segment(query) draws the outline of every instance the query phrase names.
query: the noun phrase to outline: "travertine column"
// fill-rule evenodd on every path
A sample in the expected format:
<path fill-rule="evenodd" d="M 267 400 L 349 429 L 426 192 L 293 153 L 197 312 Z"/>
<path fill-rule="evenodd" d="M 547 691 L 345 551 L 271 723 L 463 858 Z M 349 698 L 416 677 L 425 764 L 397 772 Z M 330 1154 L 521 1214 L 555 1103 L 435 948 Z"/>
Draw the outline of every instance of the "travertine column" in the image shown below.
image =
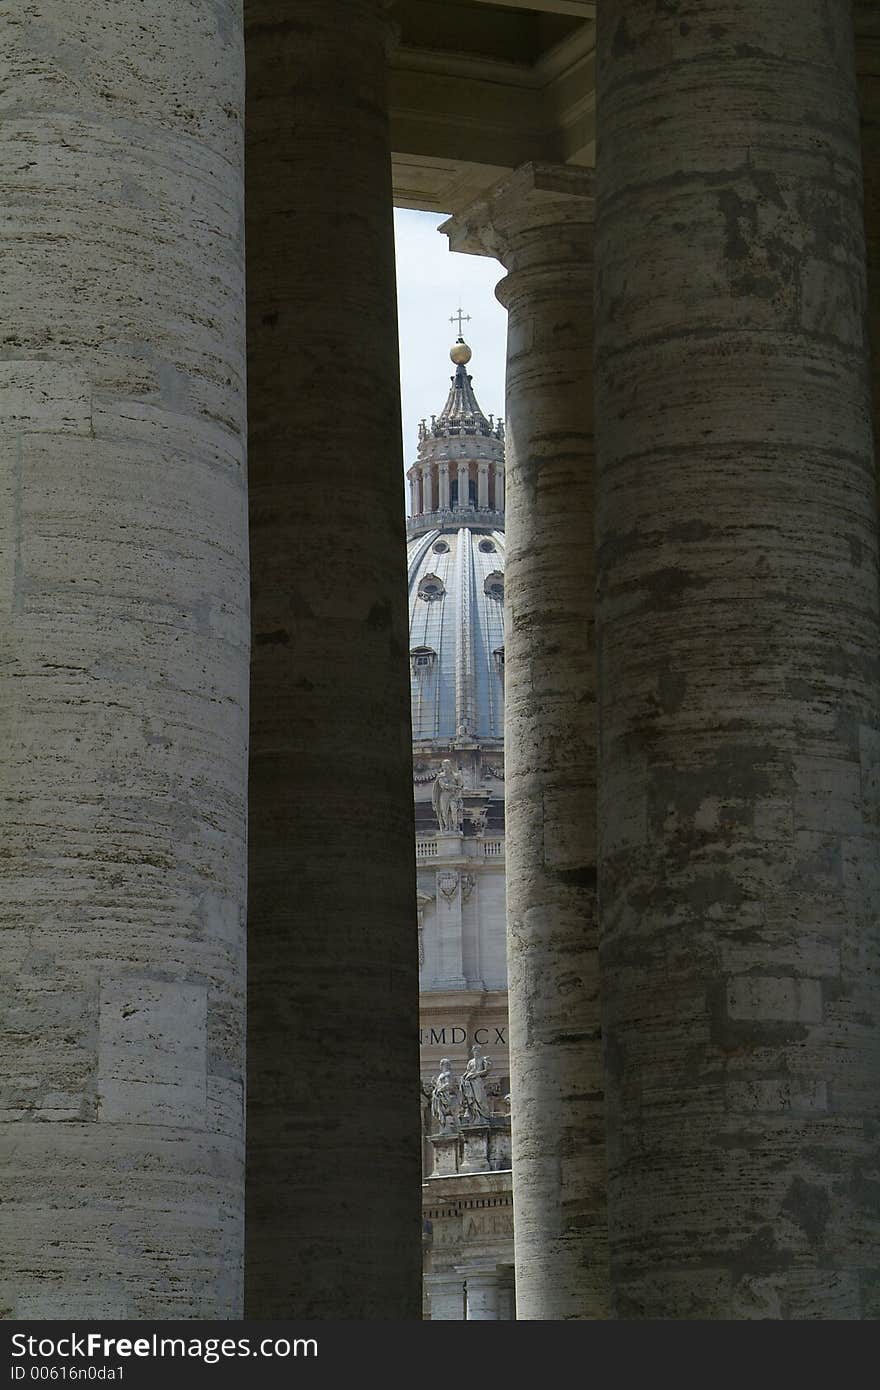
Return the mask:
<path fill-rule="evenodd" d="M 867 262 L 869 325 L 872 354 L 872 393 L 875 446 L 880 430 L 880 8 L 875 0 L 855 0 L 854 6 L 857 68 L 861 116 L 861 132 Z"/>
<path fill-rule="evenodd" d="M 399 388 L 383 6 L 371 0 L 301 0 L 294 6 L 251 0 L 247 4 L 249 385 L 254 631 L 251 767 L 247 1309 L 250 1318 L 397 1319 L 421 1317 L 420 1180 L 417 951 Z M 329 501 L 325 479 L 338 479 Z"/>
<path fill-rule="evenodd" d="M 453 248 L 496 254 L 509 271 L 496 292 L 508 309 L 505 718 L 507 915 L 517 1313 L 520 1319 L 603 1318 L 607 1297 L 602 1093 L 596 926 L 594 584 L 591 376 L 592 260 L 592 180 L 586 171 L 528 164 L 495 189 L 494 194 L 445 225 Z"/>
<path fill-rule="evenodd" d="M 3 188 L 2 360 L 0 364 L 0 598 L 4 677 L 0 774 L 3 926 L 0 969 L 4 1122 L 0 1142 L 0 1305 L 12 1319 L 233 1318 L 241 1315 L 243 1189 L 244 914 L 248 635 L 244 406 L 242 115 L 244 61 L 239 4 L 150 0 L 141 5 L 10 0 L 0 12 L 0 52 L 5 81 L 0 104 L 0 178 Z"/>
<path fill-rule="evenodd" d="M 418 514 L 418 482 L 416 474 L 409 477 L 410 499 L 410 513 L 412 517 Z"/>
<path fill-rule="evenodd" d="M 853 1318 L 878 1315 L 878 974 L 878 709 L 877 530 L 867 365 L 860 158 L 850 8 L 844 0 L 708 0 L 686 16 L 650 0 L 604 0 L 599 8 L 596 339 L 601 771 L 599 811 L 603 1013 L 609 1105 L 609 1224 L 616 1314 L 652 1318 Z"/>
<path fill-rule="evenodd" d="M 494 470 L 495 492 L 495 498 L 494 505 L 496 510 L 503 511 L 505 506 L 504 487 L 505 480 L 503 467 L 496 465 Z"/>

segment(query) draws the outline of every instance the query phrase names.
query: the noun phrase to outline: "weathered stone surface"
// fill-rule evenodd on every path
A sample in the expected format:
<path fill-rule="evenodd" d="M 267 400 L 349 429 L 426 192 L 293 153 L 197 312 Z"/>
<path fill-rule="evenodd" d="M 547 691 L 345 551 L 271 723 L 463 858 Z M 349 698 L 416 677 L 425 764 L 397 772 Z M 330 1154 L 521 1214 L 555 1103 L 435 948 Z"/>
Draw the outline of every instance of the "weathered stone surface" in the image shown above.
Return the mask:
<path fill-rule="evenodd" d="M 698 8 L 638 0 L 607 0 L 599 7 L 596 344 L 600 651 L 600 869 L 602 997 L 609 1118 L 609 1214 L 614 1311 L 620 1317 L 813 1318 L 868 1316 L 878 1263 L 878 1080 L 877 525 L 867 365 L 860 159 L 850 6 L 812 1 L 708 0 Z"/>
<path fill-rule="evenodd" d="M 608 1285 L 596 909 L 596 746 L 591 358 L 592 280 L 592 177 L 583 170 L 527 165 L 447 226 L 453 248 L 496 254 L 509 272 L 496 291 L 509 312 L 507 372 L 505 726 L 508 969 L 517 1306 L 519 1320 L 605 1317 Z"/>
<path fill-rule="evenodd" d="M 223 1318 L 241 1314 L 243 1187 L 244 906 L 248 624 L 244 427 L 242 28 L 237 0 L 128 4 L 11 1 L 0 14 L 0 170 L 4 256 L 0 345 L 0 617 L 3 632 L 2 931 L 0 943 L 3 1090 L 0 1308 L 7 1317 Z"/>
<path fill-rule="evenodd" d="M 860 105 L 865 226 L 867 255 L 868 303 L 869 328 L 872 354 L 872 397 L 875 444 L 880 434 L 880 308 L 880 12 L 875 0 L 854 0 L 855 46 Z"/>
<path fill-rule="evenodd" d="M 403 497 L 384 22 L 374 0 L 302 0 L 285 15 L 269 0 L 246 5 L 248 80 L 249 402 L 254 635 L 251 743 L 249 1101 L 247 1306 L 249 1317 L 416 1318 L 420 1315 L 420 1172 L 417 953 Z"/>

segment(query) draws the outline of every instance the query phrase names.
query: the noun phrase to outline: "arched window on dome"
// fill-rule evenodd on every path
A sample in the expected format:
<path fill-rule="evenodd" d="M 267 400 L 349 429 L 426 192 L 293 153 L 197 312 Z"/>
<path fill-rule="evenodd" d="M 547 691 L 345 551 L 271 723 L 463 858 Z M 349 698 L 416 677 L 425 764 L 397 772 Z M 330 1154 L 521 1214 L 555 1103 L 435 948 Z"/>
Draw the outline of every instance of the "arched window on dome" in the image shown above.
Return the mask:
<path fill-rule="evenodd" d="M 501 572 L 495 571 L 488 575 L 484 582 L 484 592 L 490 597 L 499 602 L 503 602 L 504 596 L 504 576 Z"/>
<path fill-rule="evenodd" d="M 428 602 L 436 601 L 443 598 L 446 592 L 442 580 L 435 574 L 427 574 L 420 580 L 417 592 L 419 598 Z"/>
<path fill-rule="evenodd" d="M 436 662 L 437 654 L 435 650 L 425 646 L 420 646 L 411 650 L 410 655 L 413 677 L 422 678 L 430 674 Z"/>

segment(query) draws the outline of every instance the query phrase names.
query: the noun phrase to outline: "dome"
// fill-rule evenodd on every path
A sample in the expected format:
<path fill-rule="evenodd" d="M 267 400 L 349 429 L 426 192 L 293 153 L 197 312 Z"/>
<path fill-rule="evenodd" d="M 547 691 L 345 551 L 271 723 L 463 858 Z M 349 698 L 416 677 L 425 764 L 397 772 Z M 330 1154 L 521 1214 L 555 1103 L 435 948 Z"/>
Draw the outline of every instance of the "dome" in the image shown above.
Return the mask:
<path fill-rule="evenodd" d="M 413 744 L 501 743 L 503 736 L 504 618 L 504 531 L 453 524 L 413 537 L 408 546 L 408 563 L 412 728 Z"/>

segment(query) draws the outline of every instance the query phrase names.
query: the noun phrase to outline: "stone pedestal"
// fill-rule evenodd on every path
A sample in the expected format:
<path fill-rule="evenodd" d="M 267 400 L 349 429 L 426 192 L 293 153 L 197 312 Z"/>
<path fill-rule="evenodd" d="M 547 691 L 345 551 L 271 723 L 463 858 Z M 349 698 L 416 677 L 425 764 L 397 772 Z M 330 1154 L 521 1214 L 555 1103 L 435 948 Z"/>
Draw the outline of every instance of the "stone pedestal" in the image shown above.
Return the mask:
<path fill-rule="evenodd" d="M 0 375 L 0 602 L 3 754 L 0 775 L 3 926 L 0 966 L 4 1108 L 0 1136 L 3 1187 L 0 1306 L 13 1319 L 232 1319 L 242 1316 L 245 818 L 249 632 L 244 435 L 243 44 L 237 7 L 157 1 L 143 5 L 8 0 L 0 22 L 6 94 L 0 140 L 5 256 L 0 289 L 4 335 Z"/>
<path fill-rule="evenodd" d="M 462 1127 L 461 1133 L 462 1147 L 462 1156 L 459 1171 L 465 1173 L 485 1172 L 490 1170 L 489 1153 L 489 1136 L 490 1130 L 488 1125 L 470 1125 Z"/>
<path fill-rule="evenodd" d="M 509 272 L 496 291 L 509 314 L 507 367 L 505 732 L 508 971 L 518 1316 L 523 1319 L 599 1318 L 606 1314 L 608 1277 L 604 1198 L 603 1111 L 595 895 L 596 861 L 596 752 L 591 364 L 592 326 L 592 178 L 586 170 L 528 164 L 445 225 L 453 249 L 497 255 Z"/>
<path fill-rule="evenodd" d="M 461 1144 L 457 1129 L 447 1132 L 434 1133 L 428 1136 L 433 1155 L 432 1175 L 440 1177 L 454 1174 L 459 1171 L 459 1155 Z"/>
<path fill-rule="evenodd" d="M 420 1315 L 419 1133 L 416 1106 L 417 957 L 403 508 L 384 6 L 377 0 L 298 0 L 295 6 L 252 0 L 248 6 L 248 300 L 254 656 L 252 681 L 249 1006 L 248 1318 L 405 1319 Z M 394 1084 L 377 1084 L 394 1057 Z M 427 476 L 424 505 L 433 505 Z"/>
<path fill-rule="evenodd" d="M 426 1288 L 428 1293 L 430 1316 L 430 1321 L 448 1320 L 465 1321 L 465 1293 L 463 1276 L 456 1271 L 450 1273 L 430 1274 L 425 1277 Z"/>
<path fill-rule="evenodd" d="M 500 1320 L 500 1293 L 498 1272 L 496 1266 L 474 1269 L 464 1265 L 458 1271 L 465 1281 L 466 1320 Z"/>
<path fill-rule="evenodd" d="M 880 1237 L 870 1171 L 876 1163 L 878 971 L 880 729 L 878 687 L 877 509 L 870 421 L 859 139 L 850 6 L 821 1 L 705 3 L 686 18 L 645 0 L 603 0 L 598 12 L 596 400 L 601 763 L 599 812 L 603 1024 L 608 1102 L 609 1218 L 615 1313 L 624 1318 L 845 1319 L 876 1315 Z"/>

